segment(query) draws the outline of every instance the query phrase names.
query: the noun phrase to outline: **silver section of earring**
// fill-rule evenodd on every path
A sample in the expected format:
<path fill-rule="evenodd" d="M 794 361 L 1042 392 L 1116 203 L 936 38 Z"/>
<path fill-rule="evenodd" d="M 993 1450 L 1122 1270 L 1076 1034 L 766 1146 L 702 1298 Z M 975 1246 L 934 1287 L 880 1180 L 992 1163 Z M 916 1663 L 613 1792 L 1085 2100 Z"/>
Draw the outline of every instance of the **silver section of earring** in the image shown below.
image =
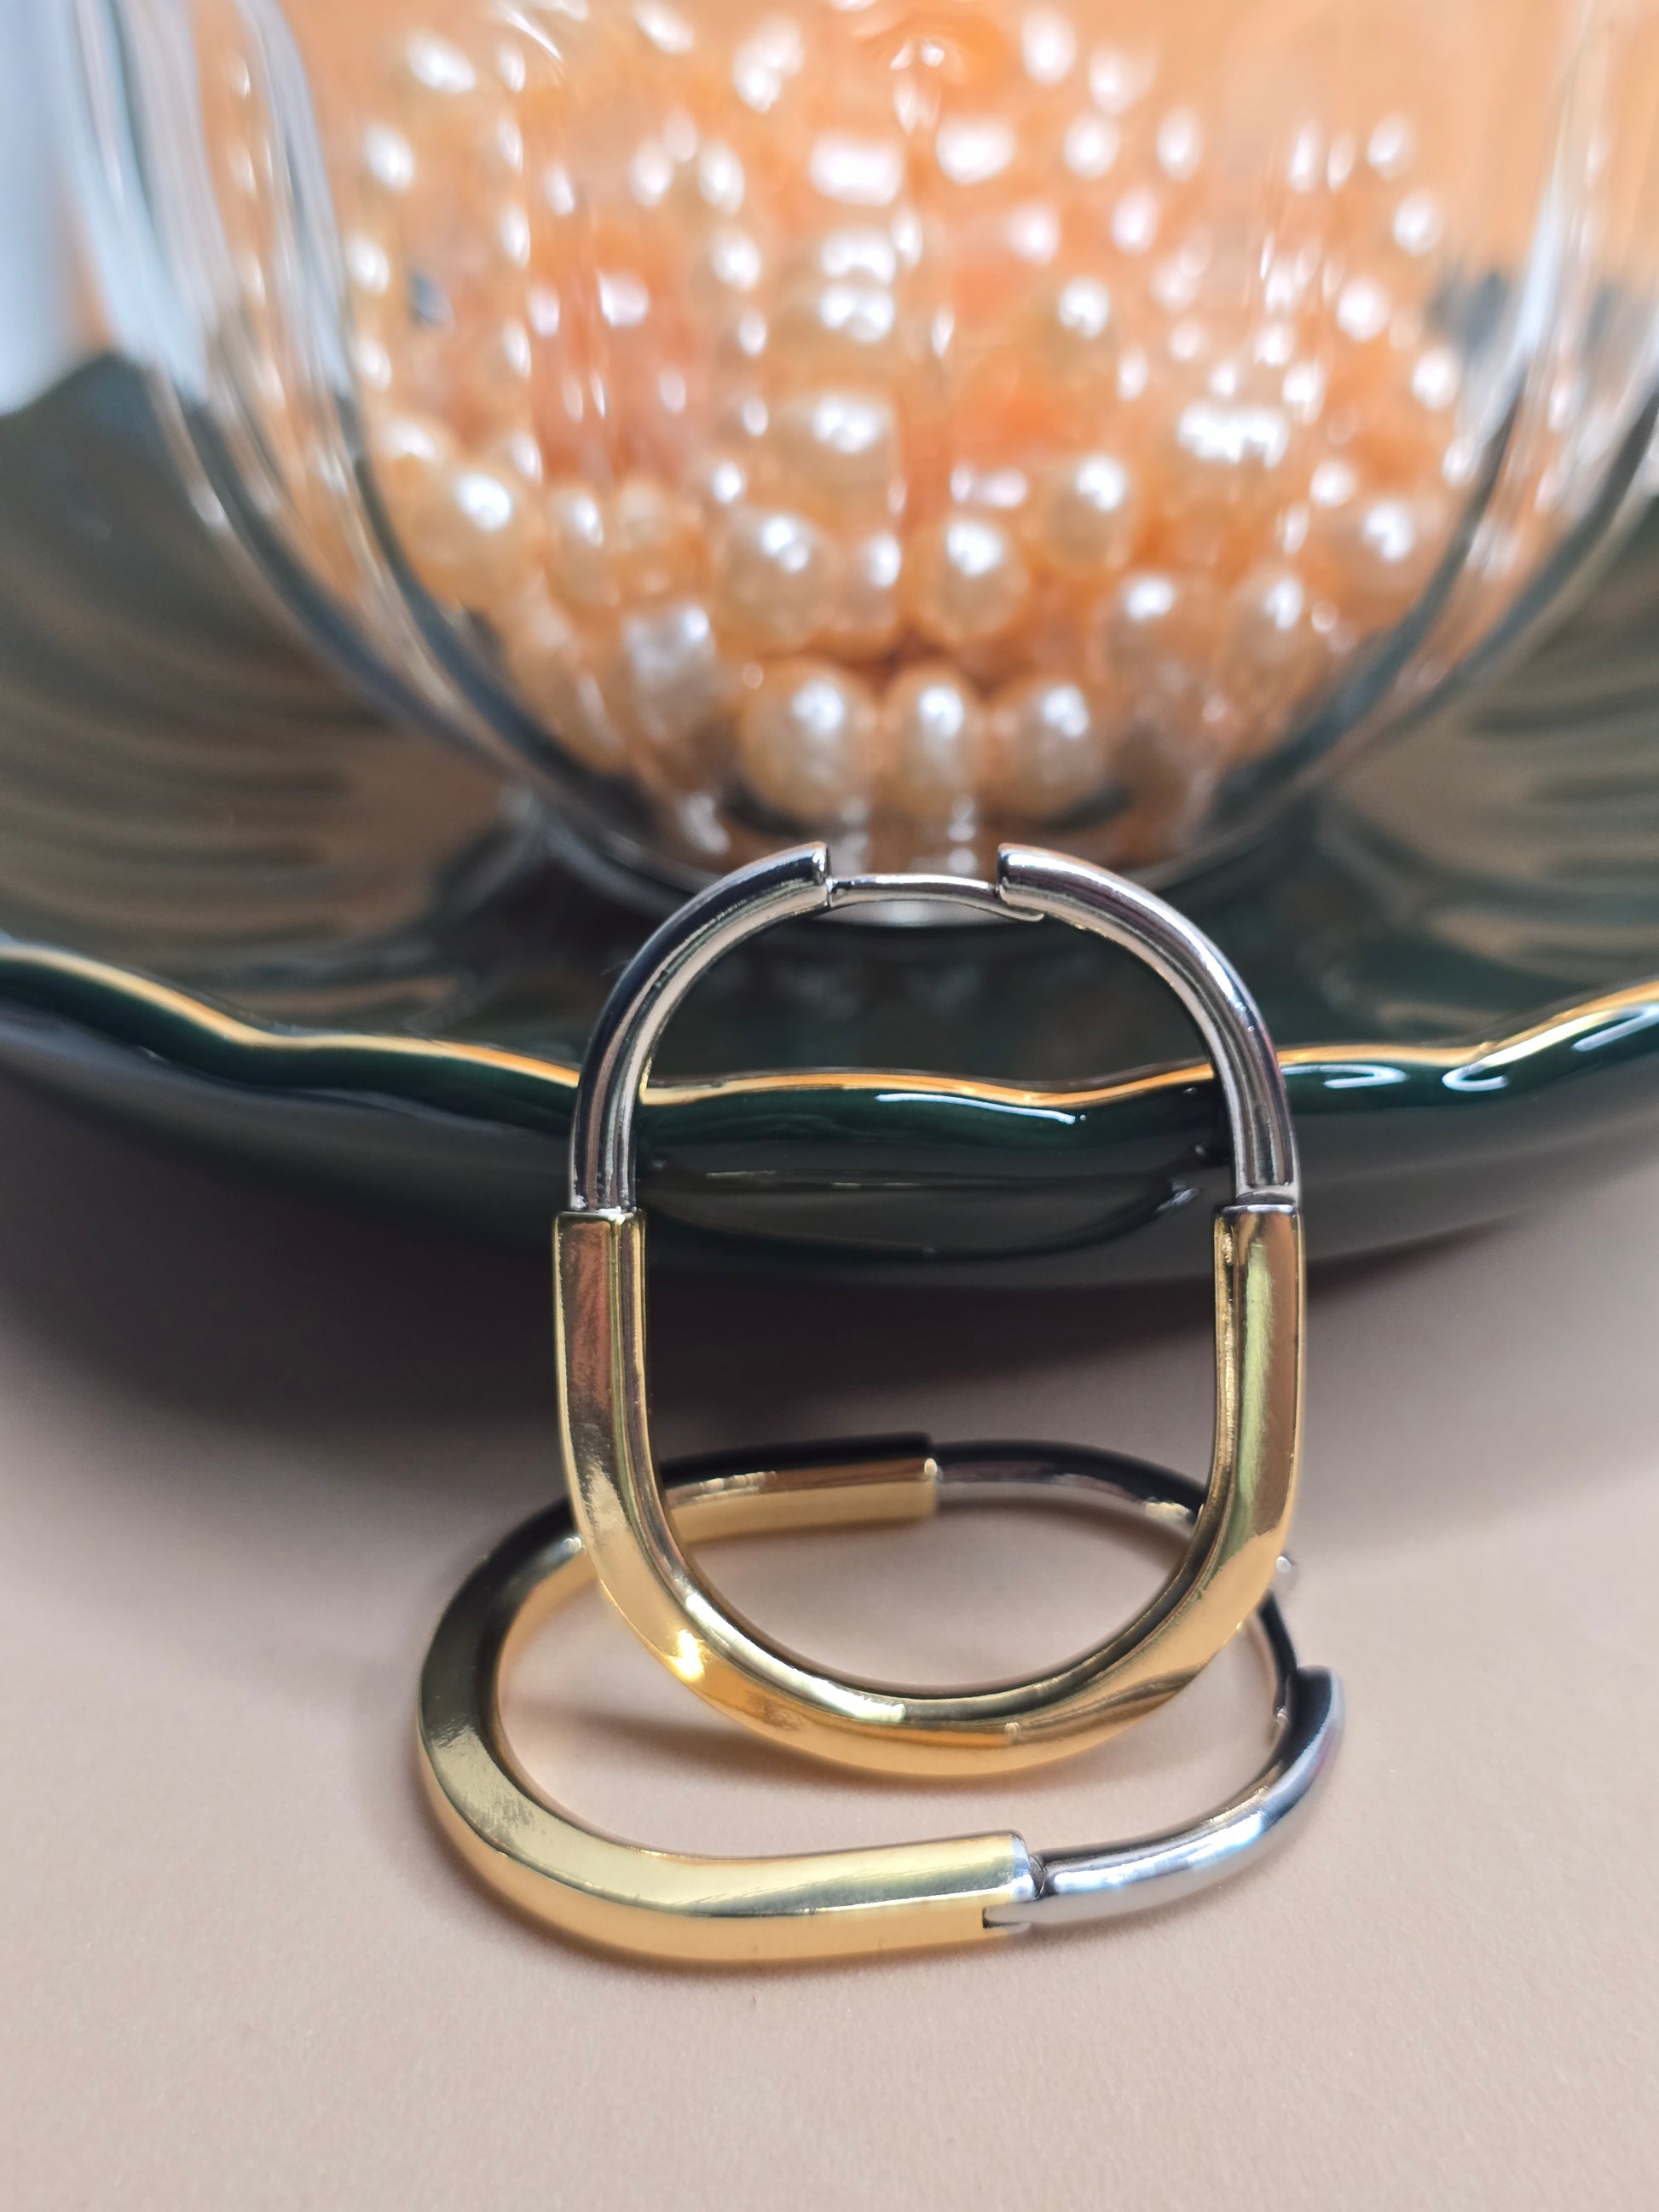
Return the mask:
<path fill-rule="evenodd" d="M 1197 1027 L 1218 1073 L 1231 1132 L 1236 1203 L 1293 1206 L 1297 1200 L 1296 1151 L 1288 1102 L 1272 1045 L 1255 1003 L 1237 972 L 1206 936 L 1157 896 L 1089 863 L 1036 848 L 1003 847 L 994 883 L 940 876 L 832 877 L 827 848 L 816 844 L 775 854 L 729 874 L 684 904 L 641 947 L 617 981 L 590 1039 L 574 1103 L 571 1141 L 571 1210 L 624 1214 L 635 1206 L 635 1116 L 663 1028 L 695 981 L 727 952 L 781 921 L 896 899 L 963 908 L 1012 921 L 1050 918 L 1109 939 L 1143 961 L 1175 992 Z"/>

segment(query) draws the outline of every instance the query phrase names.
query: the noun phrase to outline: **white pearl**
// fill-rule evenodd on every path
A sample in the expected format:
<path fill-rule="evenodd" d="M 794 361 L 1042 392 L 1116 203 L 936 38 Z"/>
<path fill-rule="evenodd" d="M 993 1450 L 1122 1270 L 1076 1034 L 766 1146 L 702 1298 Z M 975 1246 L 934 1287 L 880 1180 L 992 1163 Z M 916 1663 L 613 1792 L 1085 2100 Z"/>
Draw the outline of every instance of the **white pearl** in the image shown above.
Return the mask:
<path fill-rule="evenodd" d="M 882 705 L 884 795 L 903 813 L 920 821 L 947 823 L 958 817 L 975 793 L 981 775 L 988 726 L 985 713 L 976 695 L 948 665 L 932 664 L 907 670 L 891 684 Z"/>
<path fill-rule="evenodd" d="M 866 686 L 830 664 L 791 659 L 769 668 L 743 708 L 738 727 L 738 757 L 745 781 L 755 795 L 774 811 L 807 829 L 826 829 L 856 822 L 867 813 L 878 752 L 878 722 L 875 702 Z"/>
<path fill-rule="evenodd" d="M 806 518 L 789 512 L 750 508 L 736 513 L 721 534 L 716 563 L 716 603 L 721 623 L 761 648 L 780 653 L 794 650 L 811 641 L 823 626 L 833 607 L 837 578 L 834 543 Z"/>

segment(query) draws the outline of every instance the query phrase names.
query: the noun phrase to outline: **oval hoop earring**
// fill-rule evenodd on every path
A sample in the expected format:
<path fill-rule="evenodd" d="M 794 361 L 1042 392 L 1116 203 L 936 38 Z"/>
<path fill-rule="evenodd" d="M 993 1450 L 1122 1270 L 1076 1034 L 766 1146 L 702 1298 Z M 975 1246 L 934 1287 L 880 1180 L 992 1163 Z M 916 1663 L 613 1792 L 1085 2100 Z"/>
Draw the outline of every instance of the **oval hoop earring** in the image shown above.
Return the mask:
<path fill-rule="evenodd" d="M 763 1858 L 715 1858 L 651 1849 L 597 1832 L 536 1791 L 514 1759 L 500 1721 L 500 1680 L 516 1652 L 553 1610 L 589 1583 L 591 1568 L 568 1504 L 560 1503 L 510 1534 L 455 1593 L 435 1632 L 422 1673 L 416 1729 L 422 1778 L 441 1827 L 483 1881 L 527 1914 L 590 1943 L 687 1962 L 773 1962 L 998 1941 L 1014 1932 L 1119 1917 L 1162 1906 L 1240 1872 L 1288 1835 L 1333 1764 L 1343 1727 L 1341 1686 L 1327 1669 L 1299 1666 L 1273 1595 L 1255 1614 L 1273 1676 L 1276 1735 L 1264 1765 L 1225 1802 L 1188 1826 L 1114 1844 L 1036 1853 L 1012 1832 Z M 1184 1477 L 1108 1453 L 1022 1443 L 939 1448 L 899 1443 L 826 1447 L 760 1468 L 737 1456 L 668 1470 L 665 1485 L 673 1516 L 688 1541 L 804 1529 L 889 1517 L 895 1471 L 923 1464 L 941 1505 L 1054 1499 L 1126 1508 L 1178 1532 L 1202 1510 L 1200 1486 Z M 910 1510 L 908 1480 L 896 1500 L 901 1516 Z"/>
<path fill-rule="evenodd" d="M 1004 847 L 994 883 L 917 876 L 834 878 L 823 845 L 779 854 L 730 875 L 685 905 L 647 943 L 618 981 L 595 1029 L 575 1098 L 569 1208 L 555 1224 L 555 1299 L 561 1448 L 578 1528 L 605 1595 L 641 1641 L 684 1685 L 744 1727 L 791 1748 L 860 1768 L 955 1777 L 1039 1764 L 1101 1741 L 1154 1710 L 1192 1679 L 1252 1614 L 1269 1590 L 1295 1500 L 1300 1426 L 1304 1268 L 1293 1131 L 1279 1068 L 1259 1013 L 1238 975 L 1211 942 L 1162 900 L 1085 862 L 1036 848 Z M 724 1606 L 679 1544 L 653 1464 L 647 1419 L 644 1228 L 635 1193 L 635 1109 L 663 1027 L 693 982 L 723 955 L 777 921 L 901 897 L 971 908 L 1010 921 L 1050 918 L 1111 940 L 1140 958 L 1172 988 L 1196 1024 L 1217 1070 L 1231 1132 L 1235 1196 L 1214 1218 L 1215 1433 L 1210 1479 L 1180 1565 L 1151 1603 L 1116 1633 L 1043 1674 L 956 1692 L 933 1692 L 837 1676 L 783 1647 Z M 935 1486 L 927 1478 L 911 1486 L 915 1514 L 931 1511 Z"/>

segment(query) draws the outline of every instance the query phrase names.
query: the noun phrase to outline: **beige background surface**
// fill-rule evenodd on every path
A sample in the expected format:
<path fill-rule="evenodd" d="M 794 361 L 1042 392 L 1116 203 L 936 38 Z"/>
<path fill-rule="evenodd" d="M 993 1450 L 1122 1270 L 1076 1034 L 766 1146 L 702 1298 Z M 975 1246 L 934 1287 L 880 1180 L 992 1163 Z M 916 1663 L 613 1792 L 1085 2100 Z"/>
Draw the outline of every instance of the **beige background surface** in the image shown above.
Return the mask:
<path fill-rule="evenodd" d="M 1352 1730 L 1331 1793 L 1290 1850 L 1237 1886 L 1143 1922 L 966 1954 L 766 1974 L 665 1972 L 579 1953 L 517 1923 L 469 1886 L 428 1829 L 411 1779 L 409 1708 L 423 1638 L 460 1571 L 551 1483 L 543 1271 L 222 1182 L 0 1092 L 0 1652 L 6 1810 L 0 1822 L 0 2197 L 19 2208 L 770 2207 L 1651 2207 L 1659 2198 L 1655 1837 L 1659 1831 L 1659 1437 L 1654 1422 L 1659 1171 L 1504 1232 L 1316 1282 L 1297 1633 L 1346 1678 Z M 672 1449 L 894 1426 L 1098 1439 L 1198 1468 L 1208 1443 L 1203 1297 L 911 1300 L 664 1286 L 654 1308 L 662 1437 Z M 1014 1824 L 1037 1846 L 1102 1838 L 1200 1808 L 1260 1755 L 1266 1698 L 1249 1652 L 1231 1653 L 1175 1708 L 1091 1759 L 995 1790 L 915 1791 L 787 1770 L 690 1707 L 587 1600 L 527 1658 L 513 1708 L 525 1754 L 585 1810 L 653 1841 L 741 1850 Z M 718 1564 L 734 1595 L 827 1655 L 943 1678 L 1054 1653 L 1125 1607 L 1155 1563 L 1067 1522 L 987 1513 L 927 1529 L 731 1548 Z"/>

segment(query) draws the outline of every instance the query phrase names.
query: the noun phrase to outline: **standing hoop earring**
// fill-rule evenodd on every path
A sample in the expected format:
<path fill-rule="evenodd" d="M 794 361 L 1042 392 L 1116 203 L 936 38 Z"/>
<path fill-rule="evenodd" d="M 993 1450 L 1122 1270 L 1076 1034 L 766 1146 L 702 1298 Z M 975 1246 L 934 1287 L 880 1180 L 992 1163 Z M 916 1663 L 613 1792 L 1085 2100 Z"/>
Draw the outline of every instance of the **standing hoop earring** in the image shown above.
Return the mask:
<path fill-rule="evenodd" d="M 555 1224 L 555 1297 L 561 1444 L 576 1523 L 605 1595 L 645 1645 L 687 1688 L 753 1732 L 800 1751 L 860 1768 L 955 1776 L 1036 1765 L 1097 1743 L 1156 1709 L 1191 1680 L 1254 1613 L 1269 1590 L 1293 1507 L 1299 1442 L 1304 1271 L 1293 1133 L 1282 1078 L 1259 1012 L 1233 968 L 1202 933 L 1153 895 L 1080 860 L 1030 848 L 1004 847 L 994 884 L 939 877 L 832 878 L 823 846 L 779 854 L 730 875 L 688 903 L 650 939 L 618 981 L 596 1027 L 575 1097 L 570 1208 Z M 1210 1479 L 1182 1562 L 1159 1593 L 1122 1630 L 1046 1674 L 959 1692 L 933 1692 L 837 1676 L 793 1653 L 725 1607 L 678 1541 L 653 1464 L 648 1431 L 644 1300 L 644 1224 L 635 1197 L 635 1111 L 662 1028 L 695 980 L 726 953 L 777 921 L 896 898 L 971 908 L 1009 920 L 1054 919 L 1111 940 L 1146 962 L 1176 994 L 1199 1028 L 1219 1077 L 1233 1140 L 1234 1200 L 1217 1212 L 1214 1235 L 1216 1425 Z M 936 1492 L 929 1469 L 918 1468 L 907 1511 L 926 1515 Z"/>

